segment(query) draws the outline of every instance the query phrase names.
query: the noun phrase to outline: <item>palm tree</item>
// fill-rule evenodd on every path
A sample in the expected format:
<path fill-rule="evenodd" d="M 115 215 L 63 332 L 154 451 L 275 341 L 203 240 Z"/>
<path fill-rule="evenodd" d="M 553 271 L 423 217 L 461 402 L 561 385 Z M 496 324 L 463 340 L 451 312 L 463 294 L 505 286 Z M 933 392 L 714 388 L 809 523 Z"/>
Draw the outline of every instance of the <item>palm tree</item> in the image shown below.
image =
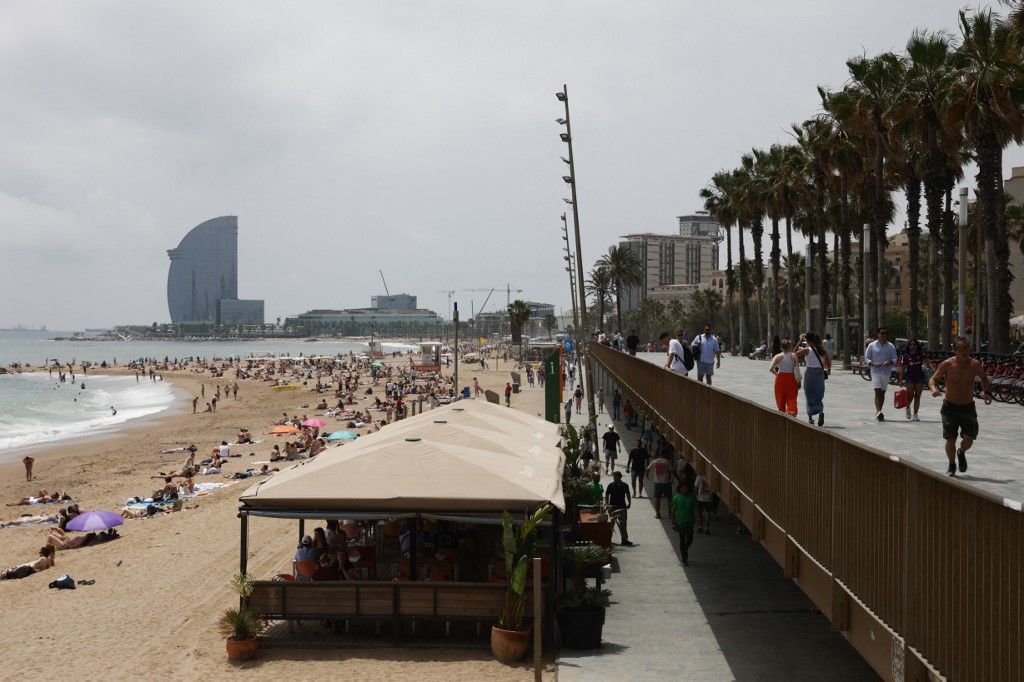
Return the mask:
<path fill-rule="evenodd" d="M 730 173 L 725 170 L 715 173 L 708 185 L 700 191 L 699 196 L 703 200 L 705 209 L 726 231 L 727 254 L 726 284 L 728 308 L 729 338 L 729 347 L 733 346 L 735 342 L 733 323 L 733 299 L 735 288 L 735 280 L 733 272 L 732 253 L 732 228 L 736 221 L 736 209 L 733 199 L 732 187 L 733 179 Z"/>
<path fill-rule="evenodd" d="M 550 341 L 553 337 L 553 331 L 557 324 L 557 318 L 552 314 L 547 314 L 544 318 L 543 322 L 544 326 L 547 331 L 549 339 Z"/>
<path fill-rule="evenodd" d="M 756 324 L 758 344 L 764 338 L 763 319 L 763 299 L 762 295 L 764 280 L 763 241 L 765 206 L 768 200 L 768 191 L 765 178 L 761 173 L 759 159 L 765 155 L 762 150 L 753 149 L 751 153 L 741 156 L 741 163 L 747 177 L 747 182 L 743 189 L 742 202 L 749 218 L 754 249 L 754 269 L 752 281 L 756 295 Z"/>
<path fill-rule="evenodd" d="M 779 280 L 781 255 L 779 226 L 784 210 L 786 191 L 784 184 L 784 150 L 780 145 L 774 144 L 759 159 L 760 174 L 764 181 L 767 194 L 766 201 L 766 212 L 771 223 L 771 241 L 770 260 L 772 285 L 769 292 L 769 304 L 771 320 L 771 329 L 778 334 L 780 327 Z"/>
<path fill-rule="evenodd" d="M 532 312 L 528 304 L 521 300 L 517 299 L 508 305 L 507 310 L 509 317 L 513 340 L 516 336 L 520 337 L 519 343 L 520 347 L 520 357 L 522 357 L 522 332 L 530 317 Z"/>
<path fill-rule="evenodd" d="M 850 93 L 854 105 L 868 123 L 873 137 L 871 141 L 873 188 L 873 203 L 871 236 L 875 252 L 869 264 L 870 276 L 874 298 L 869 304 L 869 318 L 881 327 L 884 323 L 885 292 L 880 279 L 880 267 L 883 263 L 886 243 L 887 209 L 886 205 L 888 197 L 885 184 L 885 142 L 889 109 L 896 100 L 895 96 L 902 80 L 902 62 L 894 53 L 884 53 L 874 58 L 859 57 L 848 60 L 847 65 L 851 77 L 849 87 L 845 90 Z"/>
<path fill-rule="evenodd" d="M 939 287 L 941 280 L 937 275 L 942 269 L 939 263 L 939 248 L 942 244 L 942 197 L 947 168 L 950 164 L 951 150 L 959 148 L 959 131 L 947 125 L 945 113 L 948 107 L 953 77 L 951 65 L 951 40 L 945 33 L 937 32 L 915 31 L 907 43 L 907 82 L 900 99 L 898 118 L 919 137 L 916 145 L 923 150 L 923 182 L 926 223 L 930 239 L 928 270 L 936 275 L 928 279 L 928 348 L 938 348 L 939 341 L 940 309 Z M 917 258 L 911 258 L 911 267 L 916 267 Z M 916 318 L 911 315 L 912 324 L 916 325 Z M 952 244 L 947 247 L 952 252 Z"/>
<path fill-rule="evenodd" d="M 984 235 L 987 266 L 989 348 L 996 352 L 1007 352 L 1009 344 L 1009 320 L 1012 304 L 1009 293 L 1012 277 L 1008 266 L 1009 246 L 1004 222 L 1000 220 L 1002 199 L 1002 149 L 1012 139 L 1021 139 L 1023 117 L 1020 103 L 1024 100 L 1024 69 L 1022 65 L 1020 39 L 1008 24 L 993 16 L 990 10 L 980 10 L 970 15 L 962 10 L 959 15 L 962 41 L 953 58 L 955 81 L 950 115 L 953 121 L 962 123 L 978 167 L 976 178 L 979 209 L 979 227 Z"/>
<path fill-rule="evenodd" d="M 595 303 L 599 310 L 599 321 L 598 328 L 604 330 L 606 304 L 610 303 L 610 299 L 612 290 L 612 283 L 610 273 L 604 268 L 597 264 L 590 272 L 584 285 L 586 294 L 590 295 L 595 299 Z"/>
<path fill-rule="evenodd" d="M 643 272 L 641 263 L 635 252 L 627 247 L 613 246 L 609 248 L 608 253 L 602 256 L 597 263 L 598 267 L 607 271 L 611 287 L 614 291 L 618 326 L 618 331 L 623 331 L 621 305 L 623 289 L 641 284 L 643 276 Z"/>
<path fill-rule="evenodd" d="M 744 186 L 749 182 L 749 175 L 744 173 L 743 169 L 737 169 L 732 172 L 733 180 L 734 203 L 740 206 L 737 212 L 737 219 L 739 255 L 740 310 L 739 321 L 739 345 L 741 354 L 746 354 L 746 329 L 749 313 L 749 299 L 745 291 L 749 282 L 748 275 L 748 262 L 745 256 L 744 229 L 744 222 L 750 218 L 742 205 L 742 195 Z"/>
<path fill-rule="evenodd" d="M 717 313 L 721 308 L 723 303 L 721 294 L 717 291 L 713 289 L 699 289 L 693 293 L 691 300 L 691 305 L 693 316 L 698 324 L 709 323 L 713 321 Z"/>
<path fill-rule="evenodd" d="M 798 145 L 787 145 L 783 147 L 782 174 L 780 185 L 781 199 L 780 207 L 785 221 L 786 241 L 786 258 L 788 263 L 793 263 L 794 256 L 792 246 L 792 221 L 797 209 L 798 197 L 802 183 L 804 160 L 803 153 Z M 792 278 L 787 276 L 787 324 L 791 338 L 797 338 L 799 334 L 799 321 L 796 314 L 796 292 Z"/>

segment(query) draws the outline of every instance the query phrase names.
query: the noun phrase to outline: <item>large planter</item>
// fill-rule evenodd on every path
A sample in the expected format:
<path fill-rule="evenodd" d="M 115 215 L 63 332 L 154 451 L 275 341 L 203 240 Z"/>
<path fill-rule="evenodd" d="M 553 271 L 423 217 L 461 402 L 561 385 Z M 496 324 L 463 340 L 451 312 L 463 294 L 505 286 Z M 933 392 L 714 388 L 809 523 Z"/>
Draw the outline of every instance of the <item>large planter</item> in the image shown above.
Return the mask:
<path fill-rule="evenodd" d="M 492 653 L 497 660 L 505 662 L 512 662 L 520 660 L 524 657 L 529 645 L 529 630 L 516 631 L 503 629 L 496 626 L 492 626 L 490 641 Z"/>
<path fill-rule="evenodd" d="M 248 660 L 254 657 L 257 651 L 258 645 L 258 640 L 254 638 L 245 640 L 237 640 L 229 637 L 226 641 L 226 648 L 229 660 L 234 661 L 243 661 Z"/>
<path fill-rule="evenodd" d="M 599 648 L 601 644 L 603 627 L 605 619 L 605 608 L 599 608 L 591 611 L 557 610 L 557 617 L 561 638 L 562 646 L 573 649 L 588 649 Z"/>

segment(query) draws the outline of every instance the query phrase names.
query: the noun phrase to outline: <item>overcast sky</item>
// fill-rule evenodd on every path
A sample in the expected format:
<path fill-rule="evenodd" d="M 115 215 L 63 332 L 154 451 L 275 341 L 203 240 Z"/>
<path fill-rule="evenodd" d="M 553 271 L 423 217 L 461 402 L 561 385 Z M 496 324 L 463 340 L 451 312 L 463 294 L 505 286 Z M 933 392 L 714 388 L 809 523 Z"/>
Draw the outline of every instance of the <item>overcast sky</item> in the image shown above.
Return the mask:
<path fill-rule="evenodd" d="M 676 230 L 675 216 L 700 208 L 697 193 L 715 170 L 734 167 L 749 147 L 788 141 L 788 125 L 818 111 L 817 84 L 843 85 L 846 57 L 902 48 L 914 27 L 955 29 L 958 3 L 950 0 L 714 2 L 440 2 L 32 2 L 4 2 L 0 12 L 0 125 L 4 133 L 0 166 L 0 325 L 45 323 L 52 329 L 166 321 L 167 254 L 193 225 L 219 215 L 239 215 L 239 296 L 265 299 L 268 321 L 316 307 L 365 307 L 383 289 L 377 270 L 383 268 L 391 292 L 417 293 L 421 307 L 446 308 L 445 290 L 502 286 L 525 289 L 517 296 L 568 306 L 568 288 L 560 253 L 560 214 L 566 207 L 556 89 L 569 84 L 585 263 L 590 264 L 625 232 Z M 480 307 L 487 292 L 456 292 L 461 311 Z M 1019 147 L 1005 152 L 1005 168 L 1024 163 Z M 504 291 L 487 305 L 504 305 Z"/>

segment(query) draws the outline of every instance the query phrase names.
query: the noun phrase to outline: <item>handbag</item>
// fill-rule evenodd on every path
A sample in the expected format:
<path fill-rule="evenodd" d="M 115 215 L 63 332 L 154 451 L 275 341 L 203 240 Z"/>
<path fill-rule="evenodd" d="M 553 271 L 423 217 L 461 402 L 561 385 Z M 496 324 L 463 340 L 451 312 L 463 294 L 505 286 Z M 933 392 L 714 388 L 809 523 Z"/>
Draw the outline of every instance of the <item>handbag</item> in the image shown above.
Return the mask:
<path fill-rule="evenodd" d="M 794 356 L 793 361 L 794 366 L 793 371 L 794 378 L 797 384 L 798 388 L 802 385 L 802 374 L 798 360 Z"/>
<path fill-rule="evenodd" d="M 826 381 L 829 379 L 830 372 L 825 369 L 820 357 L 816 349 L 812 344 L 811 349 L 814 353 L 821 367 L 823 375 L 823 380 Z"/>
<path fill-rule="evenodd" d="M 895 392 L 893 397 L 894 403 L 894 407 L 897 409 L 901 409 L 906 408 L 909 402 L 907 389 L 901 388 Z"/>

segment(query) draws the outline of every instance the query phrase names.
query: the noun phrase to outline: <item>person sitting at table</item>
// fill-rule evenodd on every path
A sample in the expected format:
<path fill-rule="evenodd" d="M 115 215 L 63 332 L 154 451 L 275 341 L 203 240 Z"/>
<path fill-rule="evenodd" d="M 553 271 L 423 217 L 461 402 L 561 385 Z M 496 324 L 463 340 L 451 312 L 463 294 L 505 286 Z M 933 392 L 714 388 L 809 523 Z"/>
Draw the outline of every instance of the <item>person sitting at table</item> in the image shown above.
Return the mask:
<path fill-rule="evenodd" d="M 314 547 L 313 538 L 309 535 L 304 535 L 296 551 L 294 558 L 296 562 L 303 561 L 318 561 L 320 556 L 319 551 Z"/>
<path fill-rule="evenodd" d="M 319 559 L 319 565 L 312 575 L 312 581 L 336 581 L 341 580 L 341 573 L 339 569 L 335 555 L 329 552 L 321 555 Z"/>
<path fill-rule="evenodd" d="M 353 548 L 339 554 L 339 557 L 344 557 L 344 560 L 339 561 L 339 567 L 341 575 L 340 579 L 350 581 L 359 580 L 356 571 L 357 565 L 361 558 L 360 552 Z"/>

